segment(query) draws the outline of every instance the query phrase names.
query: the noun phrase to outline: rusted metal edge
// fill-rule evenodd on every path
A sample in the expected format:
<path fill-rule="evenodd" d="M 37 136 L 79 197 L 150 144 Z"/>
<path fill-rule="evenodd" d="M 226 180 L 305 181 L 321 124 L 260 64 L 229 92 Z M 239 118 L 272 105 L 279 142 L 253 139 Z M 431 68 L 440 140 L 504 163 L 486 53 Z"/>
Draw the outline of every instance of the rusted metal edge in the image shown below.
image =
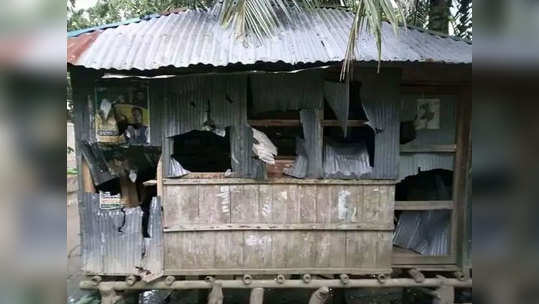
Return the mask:
<path fill-rule="evenodd" d="M 472 279 L 461 281 L 454 279 L 426 279 L 422 282 L 418 283 L 414 279 L 400 278 L 398 279 L 386 279 L 381 281 L 376 279 L 351 279 L 346 281 L 346 285 L 341 279 L 329 279 L 325 280 L 321 279 L 312 280 L 306 283 L 302 280 L 286 280 L 282 283 L 275 280 L 253 280 L 246 284 L 241 280 L 216 280 L 212 282 L 201 280 L 193 280 L 166 282 L 164 279 L 150 283 L 139 281 L 131 285 L 124 281 L 110 281 L 97 283 L 89 280 L 80 281 L 80 289 L 113 289 L 118 291 L 123 290 L 143 290 L 202 289 L 211 289 L 214 283 L 219 283 L 223 288 L 240 289 L 263 288 L 291 288 L 316 289 L 321 287 L 336 288 L 376 288 L 399 287 L 431 287 L 450 286 L 462 288 L 472 288 Z"/>

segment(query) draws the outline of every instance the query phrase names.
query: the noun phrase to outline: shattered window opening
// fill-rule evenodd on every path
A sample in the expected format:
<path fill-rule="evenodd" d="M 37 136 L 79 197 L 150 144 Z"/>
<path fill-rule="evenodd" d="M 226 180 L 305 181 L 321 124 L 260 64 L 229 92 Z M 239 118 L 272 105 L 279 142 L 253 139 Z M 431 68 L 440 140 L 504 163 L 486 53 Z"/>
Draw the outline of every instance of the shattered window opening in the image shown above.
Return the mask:
<path fill-rule="evenodd" d="M 208 173 L 225 172 L 231 168 L 231 157 L 230 134 L 228 129 L 223 132 L 203 131 L 195 130 L 179 135 L 173 137 L 173 150 L 172 157 L 185 169 L 191 172 Z"/>

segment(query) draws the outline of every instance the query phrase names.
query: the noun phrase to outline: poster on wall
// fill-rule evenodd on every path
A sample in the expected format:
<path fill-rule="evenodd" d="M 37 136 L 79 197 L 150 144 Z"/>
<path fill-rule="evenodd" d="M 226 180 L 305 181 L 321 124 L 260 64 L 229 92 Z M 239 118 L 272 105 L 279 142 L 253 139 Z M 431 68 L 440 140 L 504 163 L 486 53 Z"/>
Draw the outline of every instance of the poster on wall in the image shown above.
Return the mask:
<path fill-rule="evenodd" d="M 140 145 L 149 143 L 150 133 L 149 91 L 147 85 L 140 84 L 129 86 L 100 86 L 96 88 L 95 121 L 97 141 L 107 143 L 124 143 Z"/>
<path fill-rule="evenodd" d="M 436 98 L 432 98 L 426 99 L 417 99 L 417 113 L 416 120 L 415 124 L 416 130 L 423 130 L 427 129 L 431 130 L 440 128 L 440 100 Z"/>

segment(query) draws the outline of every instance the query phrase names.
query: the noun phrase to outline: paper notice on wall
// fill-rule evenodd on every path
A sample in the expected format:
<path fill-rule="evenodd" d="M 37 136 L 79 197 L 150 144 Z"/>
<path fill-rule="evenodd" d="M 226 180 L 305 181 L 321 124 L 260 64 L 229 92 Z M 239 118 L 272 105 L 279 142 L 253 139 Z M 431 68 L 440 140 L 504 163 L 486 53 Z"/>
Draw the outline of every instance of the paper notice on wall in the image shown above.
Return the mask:
<path fill-rule="evenodd" d="M 429 99 L 417 99 L 417 114 L 415 124 L 416 130 L 431 129 L 440 129 L 440 100 L 436 98 L 431 98 Z"/>
<path fill-rule="evenodd" d="M 120 194 L 113 195 L 108 192 L 99 191 L 99 201 L 100 209 L 117 209 L 122 207 L 120 199 L 122 199 L 121 198 Z"/>

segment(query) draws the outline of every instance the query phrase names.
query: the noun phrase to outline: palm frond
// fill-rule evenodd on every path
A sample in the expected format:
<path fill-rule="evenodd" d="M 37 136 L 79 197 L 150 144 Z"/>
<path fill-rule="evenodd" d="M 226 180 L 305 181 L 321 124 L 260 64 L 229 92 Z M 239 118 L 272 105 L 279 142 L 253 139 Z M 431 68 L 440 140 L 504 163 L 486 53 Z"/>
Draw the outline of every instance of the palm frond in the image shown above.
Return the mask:
<path fill-rule="evenodd" d="M 343 62 L 340 77 L 341 81 L 346 79 L 352 63 L 355 59 L 357 44 L 357 40 L 362 32 L 365 31 L 373 35 L 376 42 L 378 57 L 378 72 L 380 68 L 382 47 L 382 26 L 384 19 L 391 23 L 395 33 L 397 33 L 400 24 L 406 25 L 406 12 L 410 10 L 414 5 L 413 0 L 358 0 L 356 3 L 356 14 L 352 23 L 347 48 Z"/>

